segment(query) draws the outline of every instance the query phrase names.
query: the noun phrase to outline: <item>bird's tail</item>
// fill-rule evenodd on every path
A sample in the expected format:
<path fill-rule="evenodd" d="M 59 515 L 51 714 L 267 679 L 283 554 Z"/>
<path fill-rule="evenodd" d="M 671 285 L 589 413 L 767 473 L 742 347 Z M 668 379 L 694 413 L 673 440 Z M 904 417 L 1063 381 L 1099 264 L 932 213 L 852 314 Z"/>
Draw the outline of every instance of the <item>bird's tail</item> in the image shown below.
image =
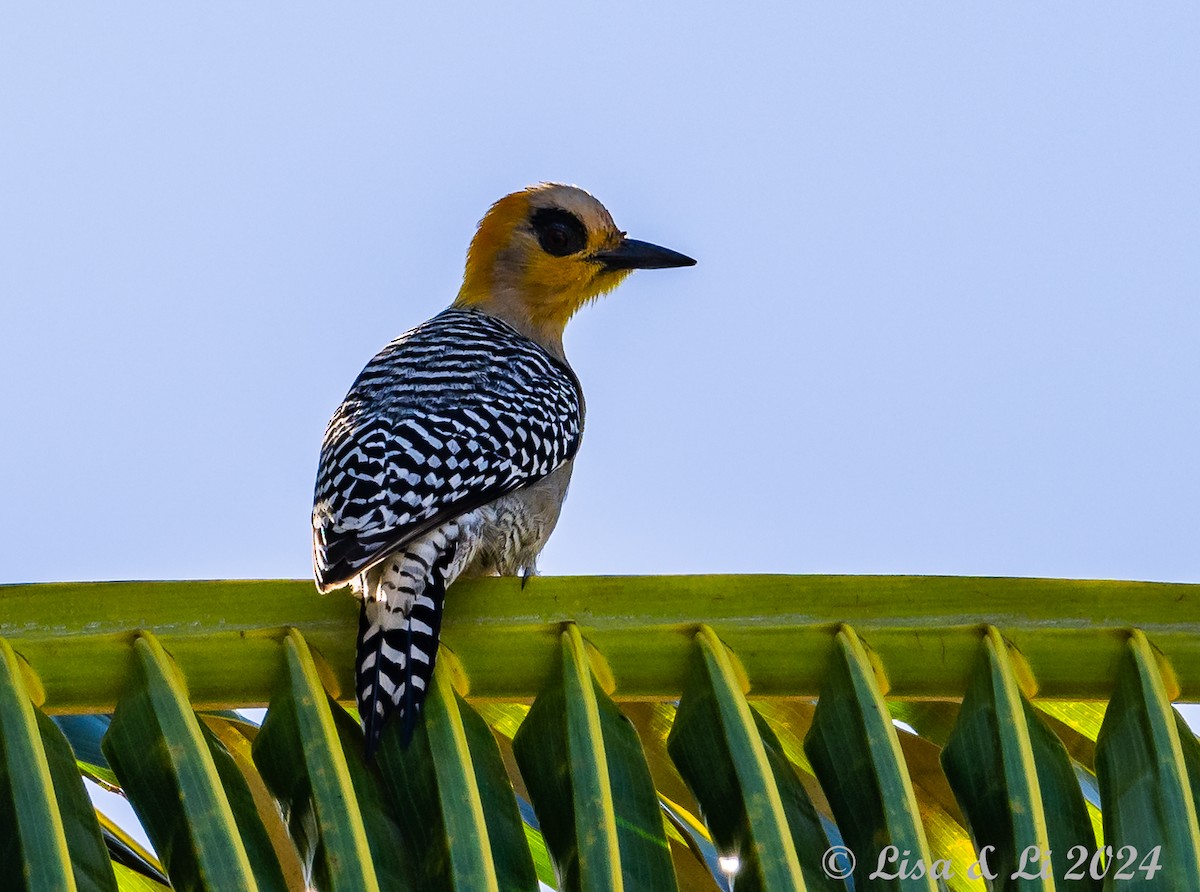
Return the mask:
<path fill-rule="evenodd" d="M 366 751 L 369 758 L 378 748 L 386 722 L 393 712 L 398 712 L 402 747 L 409 744 L 434 671 L 448 575 L 455 551 L 454 540 L 444 536 L 436 543 L 427 539 L 398 553 L 385 561 L 379 574 L 369 573 L 363 593 L 356 657 L 356 697 L 366 739 Z"/>

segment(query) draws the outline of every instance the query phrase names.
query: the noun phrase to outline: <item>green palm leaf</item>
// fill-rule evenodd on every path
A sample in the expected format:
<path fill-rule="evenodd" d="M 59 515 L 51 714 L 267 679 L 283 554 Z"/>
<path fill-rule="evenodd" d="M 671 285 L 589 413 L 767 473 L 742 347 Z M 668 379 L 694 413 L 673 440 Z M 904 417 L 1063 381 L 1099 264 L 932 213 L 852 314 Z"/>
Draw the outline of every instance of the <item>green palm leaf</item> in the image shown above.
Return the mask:
<path fill-rule="evenodd" d="M 353 686 L 354 602 L 345 596 L 318 597 L 308 582 L 187 582 L 0 586 L 0 886 L 6 889 L 162 892 L 163 866 L 175 889 L 356 890 L 497 889 L 623 890 L 844 888 L 826 872 L 829 845 L 847 845 L 858 859 L 857 888 L 934 888 L 928 876 L 869 877 L 883 846 L 950 866 L 940 888 L 981 892 L 984 883 L 965 874 L 983 845 L 1013 868 L 1029 846 L 1053 851 L 1051 876 L 997 880 L 994 888 L 1124 888 L 1151 879 L 1160 888 L 1200 889 L 1200 745 L 1170 701 L 1200 699 L 1200 587 L 1122 582 L 895 577 L 650 577 L 537 579 L 524 591 L 509 579 L 458 584 L 447 606 L 438 672 L 413 742 L 405 751 L 389 733 L 375 761 L 365 759 L 359 725 L 340 700 Z M 150 853 L 90 804 L 84 777 L 128 797 L 154 845 Z M 270 703 L 261 729 L 229 710 Z M 1084 853 L 1082 875 L 1070 877 L 1072 848 Z"/>

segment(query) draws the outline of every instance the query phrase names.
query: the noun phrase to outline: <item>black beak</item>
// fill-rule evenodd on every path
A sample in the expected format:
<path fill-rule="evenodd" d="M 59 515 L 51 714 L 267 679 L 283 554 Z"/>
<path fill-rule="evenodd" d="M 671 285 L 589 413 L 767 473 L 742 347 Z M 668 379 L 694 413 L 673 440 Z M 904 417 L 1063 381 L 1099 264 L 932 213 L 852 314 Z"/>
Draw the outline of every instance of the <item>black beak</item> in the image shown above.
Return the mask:
<path fill-rule="evenodd" d="M 656 269 L 692 266 L 696 264 L 695 260 L 678 252 L 646 242 L 632 239 L 624 238 L 615 248 L 594 254 L 591 259 L 601 264 L 606 271 L 642 269 Z"/>

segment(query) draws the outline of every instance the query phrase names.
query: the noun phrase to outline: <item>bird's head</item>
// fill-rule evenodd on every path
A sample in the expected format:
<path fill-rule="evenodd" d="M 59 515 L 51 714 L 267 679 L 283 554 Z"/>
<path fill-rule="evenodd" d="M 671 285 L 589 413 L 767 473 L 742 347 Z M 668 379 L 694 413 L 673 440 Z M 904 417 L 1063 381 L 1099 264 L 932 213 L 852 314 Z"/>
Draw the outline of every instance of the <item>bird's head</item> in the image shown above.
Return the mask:
<path fill-rule="evenodd" d="M 477 308 L 500 317 L 545 346 L 561 348 L 561 335 L 567 321 L 583 304 L 615 288 L 632 270 L 690 266 L 696 261 L 675 251 L 628 238 L 617 228 L 605 206 L 578 187 L 556 184 L 540 184 L 506 196 L 495 203 L 482 219 L 468 251 L 464 281 L 454 306 Z"/>

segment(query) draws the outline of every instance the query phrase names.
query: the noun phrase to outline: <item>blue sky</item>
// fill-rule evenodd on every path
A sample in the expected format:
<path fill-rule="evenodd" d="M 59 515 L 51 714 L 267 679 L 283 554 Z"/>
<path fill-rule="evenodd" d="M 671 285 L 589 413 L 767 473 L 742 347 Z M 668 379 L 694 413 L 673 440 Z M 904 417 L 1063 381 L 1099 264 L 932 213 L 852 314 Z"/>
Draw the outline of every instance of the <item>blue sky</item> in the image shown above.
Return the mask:
<path fill-rule="evenodd" d="M 566 347 L 588 394 L 589 422 L 567 509 L 541 563 L 545 573 L 794 572 L 1038 575 L 1199 581 L 1200 303 L 1200 10 L 1193 4 L 1063 4 L 919 4 L 688 4 L 422 8 L 33 4 L 0 12 L 0 288 L 4 298 L 0 391 L 7 417 L 0 445 L 8 508 L 0 518 L 0 580 L 307 576 L 312 483 L 323 426 L 359 369 L 380 346 L 452 300 L 475 221 L 498 196 L 540 179 L 579 183 L 605 201 L 622 229 L 697 257 L 695 269 L 641 273 L 571 323 Z"/>

